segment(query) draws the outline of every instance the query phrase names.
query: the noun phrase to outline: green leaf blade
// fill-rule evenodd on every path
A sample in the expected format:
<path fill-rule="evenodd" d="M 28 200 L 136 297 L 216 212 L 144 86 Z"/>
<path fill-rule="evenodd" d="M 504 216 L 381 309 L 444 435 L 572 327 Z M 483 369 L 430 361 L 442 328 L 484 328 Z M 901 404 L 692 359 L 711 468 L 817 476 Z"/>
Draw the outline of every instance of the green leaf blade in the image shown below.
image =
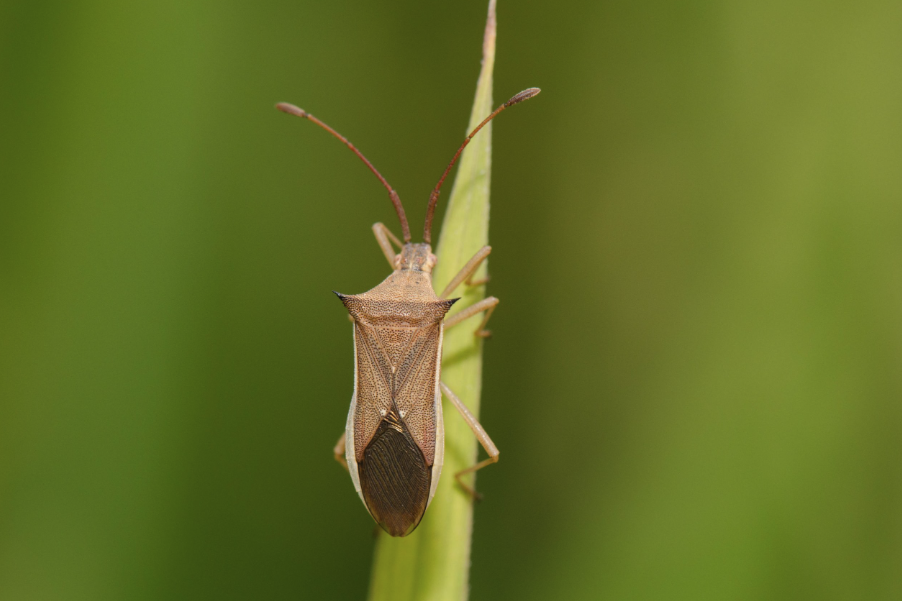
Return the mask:
<path fill-rule="evenodd" d="M 394 539 L 381 532 L 376 547 L 369 597 L 370 601 L 459 601 L 467 599 L 473 514 L 473 500 L 456 485 L 454 474 L 477 462 L 477 442 L 472 432 L 450 403 L 444 402 L 445 454 L 442 476 L 434 500 L 417 530 L 406 538 Z M 439 292 L 478 250 L 488 243 L 490 178 L 491 172 L 491 126 L 490 122 L 472 140 L 461 157 L 436 250 L 438 261 L 434 274 L 435 287 Z M 482 339 L 473 335 L 481 317 L 477 315 L 445 334 L 442 379 L 478 417 L 482 374 Z M 495 0 L 490 0 L 483 45 L 483 59 L 467 134 L 492 112 L 492 89 L 496 31 Z M 455 308 L 459 310 L 481 300 L 485 295 L 484 286 L 464 287 L 455 292 L 462 297 Z M 476 277 L 482 277 L 488 268 L 485 261 Z"/>

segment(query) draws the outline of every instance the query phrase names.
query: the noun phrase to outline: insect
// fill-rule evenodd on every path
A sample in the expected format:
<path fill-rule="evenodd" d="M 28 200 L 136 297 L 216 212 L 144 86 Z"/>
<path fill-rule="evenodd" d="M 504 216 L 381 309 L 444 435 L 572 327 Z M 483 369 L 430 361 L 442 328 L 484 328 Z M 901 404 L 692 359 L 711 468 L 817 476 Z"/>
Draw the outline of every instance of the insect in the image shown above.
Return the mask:
<path fill-rule="evenodd" d="M 404 208 L 397 193 L 363 154 L 338 132 L 300 108 L 283 102 L 276 105 L 280 111 L 312 121 L 340 140 L 365 163 L 387 190 L 401 224 L 403 243 L 382 223 L 373 224 L 374 236 L 394 272 L 376 287 L 359 295 L 336 294 L 346 308 L 353 323 L 355 366 L 354 390 L 345 430 L 334 449 L 335 457 L 349 471 L 357 493 L 376 522 L 392 536 L 407 536 L 418 526 L 435 493 L 443 464 L 444 430 L 441 398 L 444 393 L 473 431 L 490 457 L 455 474 L 458 483 L 473 497 L 478 496 L 460 478 L 498 460 L 499 450 L 463 402 L 441 380 L 443 330 L 456 326 L 470 317 L 485 312 L 475 335 L 484 337 L 490 334 L 484 329 L 499 300 L 490 296 L 447 318 L 446 313 L 459 298 L 448 298 L 461 284 L 478 285 L 487 280 L 472 281 L 475 271 L 491 252 L 491 246 L 482 247 L 438 296 L 433 289 L 431 273 L 437 261 L 431 249 L 431 224 L 443 182 L 471 139 L 500 112 L 541 92 L 538 88 L 529 88 L 512 97 L 487 117 L 467 136 L 429 196 L 422 243 L 413 243 Z M 397 254 L 392 243 L 401 249 Z"/>

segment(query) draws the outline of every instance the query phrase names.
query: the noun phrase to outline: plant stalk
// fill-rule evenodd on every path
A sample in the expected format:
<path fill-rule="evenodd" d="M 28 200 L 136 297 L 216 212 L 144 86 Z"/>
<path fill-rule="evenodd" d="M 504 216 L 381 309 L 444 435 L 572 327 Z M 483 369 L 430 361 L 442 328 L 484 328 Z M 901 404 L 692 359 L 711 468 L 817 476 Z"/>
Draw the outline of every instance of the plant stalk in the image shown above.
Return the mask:
<path fill-rule="evenodd" d="M 376 546 L 369 596 L 370 601 L 463 601 L 468 597 L 470 557 L 473 517 L 473 499 L 456 484 L 453 474 L 477 462 L 477 442 L 471 430 L 449 402 L 444 401 L 445 453 L 442 475 L 435 497 L 417 530 L 406 538 L 392 538 L 381 531 Z M 438 261 L 434 274 L 435 289 L 441 291 L 458 271 L 488 240 L 491 157 L 491 122 L 468 145 L 461 158 L 436 250 Z M 481 318 L 478 314 L 445 334 L 441 379 L 464 401 L 475 416 L 479 414 L 482 367 L 482 339 L 473 335 Z M 496 31 L 495 0 L 490 0 L 484 37 L 482 65 L 467 133 L 476 127 L 492 110 L 492 89 Z M 462 298 L 454 307 L 459 310 L 485 298 L 485 286 L 461 287 L 457 292 Z M 475 278 L 484 276 L 488 264 L 484 262 Z"/>

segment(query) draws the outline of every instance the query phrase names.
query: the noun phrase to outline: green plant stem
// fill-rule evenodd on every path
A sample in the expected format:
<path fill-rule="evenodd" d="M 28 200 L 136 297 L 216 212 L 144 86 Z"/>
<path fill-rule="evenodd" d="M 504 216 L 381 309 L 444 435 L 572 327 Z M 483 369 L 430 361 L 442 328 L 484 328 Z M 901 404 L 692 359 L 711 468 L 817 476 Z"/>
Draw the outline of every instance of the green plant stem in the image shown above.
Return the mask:
<path fill-rule="evenodd" d="M 442 476 L 434 500 L 417 530 L 407 538 L 396 539 L 380 533 L 376 546 L 369 601 L 461 601 L 468 597 L 468 589 L 473 511 L 473 501 L 455 482 L 453 474 L 475 463 L 477 456 L 477 442 L 472 432 L 450 403 L 444 403 L 445 455 Z M 435 288 L 440 291 L 458 271 L 488 240 L 491 157 L 491 122 L 471 142 L 462 155 L 450 197 L 436 252 L 438 263 L 434 273 Z M 482 339 L 472 335 L 482 317 L 476 316 L 445 333 L 442 379 L 468 406 L 478 418 L 482 367 Z M 468 131 L 477 126 L 492 110 L 492 87 L 495 46 L 495 0 L 490 1 L 483 46 L 483 59 Z M 456 305 L 457 310 L 485 298 L 484 286 L 460 287 L 457 293 L 463 298 Z M 484 276 L 487 262 L 479 269 Z"/>

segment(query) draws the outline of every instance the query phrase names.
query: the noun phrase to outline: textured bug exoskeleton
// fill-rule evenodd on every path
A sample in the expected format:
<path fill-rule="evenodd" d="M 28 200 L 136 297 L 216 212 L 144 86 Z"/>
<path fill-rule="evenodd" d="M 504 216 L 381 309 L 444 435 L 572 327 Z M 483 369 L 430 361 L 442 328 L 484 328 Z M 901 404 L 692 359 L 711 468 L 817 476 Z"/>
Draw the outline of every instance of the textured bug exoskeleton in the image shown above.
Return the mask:
<path fill-rule="evenodd" d="M 444 431 L 439 383 L 444 317 L 455 301 L 439 299 L 433 290 L 430 274 L 436 258 L 427 244 L 408 244 L 403 249 L 397 270 L 378 286 L 363 294 L 352 296 L 339 295 L 354 321 L 355 388 L 347 423 L 346 459 L 355 487 L 375 520 L 393 536 L 404 536 L 418 524 L 434 494 L 442 468 Z"/>
<path fill-rule="evenodd" d="M 475 335 L 488 336 L 485 326 L 499 300 L 490 296 L 446 319 L 447 312 L 458 299 L 446 298 L 463 283 L 473 285 L 472 276 L 491 251 L 490 247 L 481 248 L 439 296 L 433 290 L 431 274 L 437 260 L 431 249 L 431 224 L 442 183 L 472 137 L 503 109 L 539 94 L 537 87 L 522 91 L 496 110 L 468 135 L 430 195 L 424 231 L 424 243 L 412 243 L 408 224 L 399 196 L 375 168 L 349 141 L 325 124 L 296 106 L 280 103 L 278 109 L 315 122 L 346 144 L 384 184 L 402 224 L 403 245 L 381 222 L 372 226 L 378 242 L 394 272 L 375 288 L 358 295 L 337 294 L 353 321 L 355 365 L 353 395 L 345 431 L 335 448 L 335 457 L 348 468 L 358 494 L 377 523 L 392 536 L 405 536 L 416 529 L 435 493 L 443 465 L 444 429 L 441 400 L 443 393 L 467 421 L 490 457 L 456 474 L 459 485 L 475 498 L 476 494 L 459 477 L 496 461 L 500 452 L 465 405 L 441 380 L 442 339 L 445 330 L 480 312 L 486 313 Z M 393 241 L 402 251 L 395 255 Z"/>

